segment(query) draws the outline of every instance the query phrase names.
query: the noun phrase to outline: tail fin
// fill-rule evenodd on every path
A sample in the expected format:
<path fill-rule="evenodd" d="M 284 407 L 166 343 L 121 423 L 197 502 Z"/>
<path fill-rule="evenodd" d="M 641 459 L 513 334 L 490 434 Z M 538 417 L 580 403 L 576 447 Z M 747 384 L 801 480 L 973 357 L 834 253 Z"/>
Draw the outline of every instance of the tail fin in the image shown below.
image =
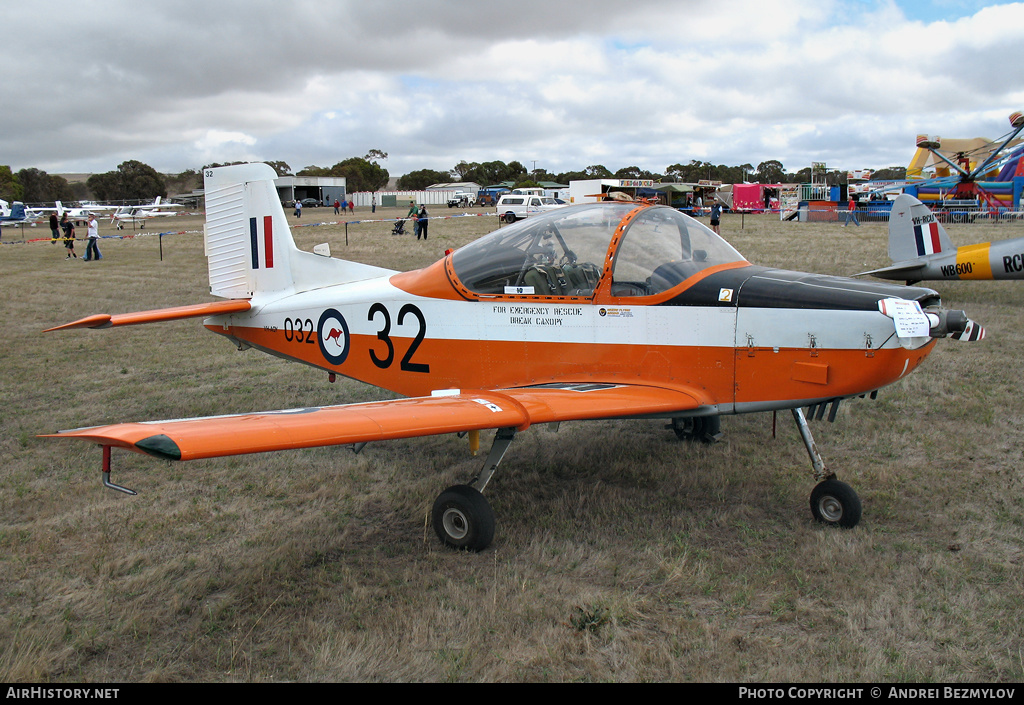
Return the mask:
<path fill-rule="evenodd" d="M 249 298 L 260 295 L 277 296 L 395 273 L 391 270 L 325 257 L 300 250 L 296 246 L 274 183 L 277 173 L 267 164 L 251 163 L 205 170 L 206 225 L 205 232 L 211 294 L 227 298 Z"/>
<path fill-rule="evenodd" d="M 947 233 L 929 209 L 917 199 L 907 194 L 902 194 L 893 202 L 889 224 L 889 255 L 893 262 L 910 260 L 955 249 Z"/>

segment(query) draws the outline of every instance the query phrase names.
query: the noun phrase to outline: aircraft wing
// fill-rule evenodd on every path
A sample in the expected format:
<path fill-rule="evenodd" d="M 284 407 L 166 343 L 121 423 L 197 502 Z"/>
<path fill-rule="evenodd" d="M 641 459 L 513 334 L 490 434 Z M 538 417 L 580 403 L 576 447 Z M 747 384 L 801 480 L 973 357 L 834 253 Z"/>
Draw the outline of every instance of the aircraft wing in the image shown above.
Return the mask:
<path fill-rule="evenodd" d="M 422 436 L 456 432 L 514 427 L 521 431 L 536 423 L 680 412 L 700 407 L 697 395 L 674 389 L 614 384 L 579 384 L 571 385 L 543 385 L 501 390 L 445 390 L 430 396 L 336 406 L 280 410 L 257 413 L 100 426 L 57 432 L 46 437 L 77 438 L 172 460 L 184 460 Z"/>

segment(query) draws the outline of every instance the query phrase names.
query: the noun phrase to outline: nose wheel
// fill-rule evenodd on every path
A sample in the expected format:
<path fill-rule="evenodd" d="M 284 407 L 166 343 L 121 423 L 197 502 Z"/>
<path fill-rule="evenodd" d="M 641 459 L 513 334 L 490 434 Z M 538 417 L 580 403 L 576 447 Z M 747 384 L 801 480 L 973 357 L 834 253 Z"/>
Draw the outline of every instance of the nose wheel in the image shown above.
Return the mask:
<path fill-rule="evenodd" d="M 815 478 L 820 481 L 813 490 L 810 497 L 810 506 L 813 517 L 818 521 L 825 524 L 847 528 L 852 528 L 859 523 L 862 513 L 862 505 L 857 493 L 847 484 L 836 479 L 833 473 L 827 469 L 814 441 L 802 409 L 796 408 L 791 411 L 812 464 L 812 471 Z"/>
<path fill-rule="evenodd" d="M 860 499 L 854 490 L 846 483 L 833 479 L 828 479 L 818 484 L 811 493 L 810 506 L 812 514 L 817 521 L 826 524 L 840 526 L 846 528 L 852 528 L 860 521 L 862 510 Z"/>

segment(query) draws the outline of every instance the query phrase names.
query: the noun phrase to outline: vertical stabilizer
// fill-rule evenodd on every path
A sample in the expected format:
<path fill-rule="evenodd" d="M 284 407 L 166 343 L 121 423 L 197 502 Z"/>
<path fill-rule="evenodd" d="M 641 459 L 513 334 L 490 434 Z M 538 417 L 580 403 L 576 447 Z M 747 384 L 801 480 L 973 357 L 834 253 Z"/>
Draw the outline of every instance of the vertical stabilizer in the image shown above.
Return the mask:
<path fill-rule="evenodd" d="M 396 273 L 390 270 L 323 256 L 299 250 L 296 246 L 275 185 L 276 171 L 264 163 L 251 163 L 204 170 L 206 208 L 205 240 L 211 294 L 227 298 L 251 298 L 259 294 L 272 297 Z"/>
<path fill-rule="evenodd" d="M 889 227 L 889 256 L 893 262 L 912 260 L 931 255 L 955 250 L 949 237 L 930 209 L 917 199 L 907 194 L 902 194 L 894 200 L 890 214 Z"/>
<path fill-rule="evenodd" d="M 206 205 L 206 222 L 205 233 L 211 291 L 212 295 L 230 298 L 250 298 L 257 292 L 288 292 L 293 286 L 289 262 L 294 245 L 274 184 L 276 172 L 266 164 L 244 164 L 206 170 L 204 181 Z"/>

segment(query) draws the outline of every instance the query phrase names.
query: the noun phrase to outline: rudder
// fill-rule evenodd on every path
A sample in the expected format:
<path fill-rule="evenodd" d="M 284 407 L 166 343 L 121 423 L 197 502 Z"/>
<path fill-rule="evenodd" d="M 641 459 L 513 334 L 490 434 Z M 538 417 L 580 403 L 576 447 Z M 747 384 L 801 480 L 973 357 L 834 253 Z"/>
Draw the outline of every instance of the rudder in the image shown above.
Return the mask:
<path fill-rule="evenodd" d="M 250 298 L 260 295 L 272 297 L 393 274 L 393 270 L 323 256 L 297 249 L 274 182 L 277 176 L 273 168 L 261 162 L 207 169 L 204 173 L 206 208 L 205 244 L 208 261 L 211 294 L 227 298 Z"/>

